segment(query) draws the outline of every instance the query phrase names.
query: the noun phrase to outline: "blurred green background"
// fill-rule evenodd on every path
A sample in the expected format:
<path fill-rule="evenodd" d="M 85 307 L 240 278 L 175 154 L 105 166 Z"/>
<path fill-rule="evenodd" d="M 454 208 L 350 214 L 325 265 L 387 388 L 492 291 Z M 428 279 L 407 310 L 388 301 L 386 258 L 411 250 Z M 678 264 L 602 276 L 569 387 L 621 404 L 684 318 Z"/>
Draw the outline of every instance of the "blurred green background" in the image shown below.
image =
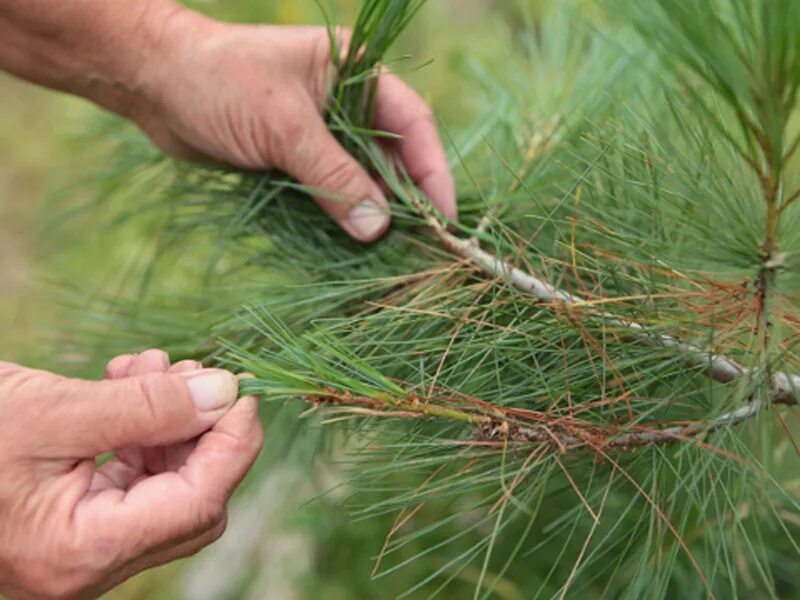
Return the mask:
<path fill-rule="evenodd" d="M 62 218 L 65 207 L 80 206 L 103 190 L 102 172 L 110 158 L 105 151 L 113 140 L 103 139 L 105 116 L 89 103 L 32 86 L 0 74 L 0 142 L 4 157 L 0 164 L 0 359 L 64 373 L 100 377 L 103 363 L 75 349 L 69 332 L 92 299 L 125 286 L 125 267 L 141 248 L 156 243 L 140 230 L 121 233 L 99 212 L 65 225 Z M 339 484 L 335 469 L 315 463 L 312 469 L 271 464 L 266 476 L 256 474 L 232 509 L 229 531 L 221 542 L 192 559 L 140 575 L 109 595 L 117 599 L 167 599 L 208 600 L 232 598 L 392 598 L 403 589 L 369 582 L 370 565 L 348 561 L 347 544 L 378 546 L 385 530 L 371 524 L 349 525 L 336 505 L 337 495 L 298 508 L 303 500 Z M 437 0 L 426 7 L 397 51 L 413 57 L 401 71 L 436 109 L 445 127 L 464 123 L 474 111 L 471 95 L 464 93 L 459 84 L 473 61 L 501 60 L 509 50 L 515 3 L 499 0 Z M 199 0 L 189 4 L 217 18 L 249 22 L 322 23 L 320 11 L 312 0 Z M 346 25 L 351 21 L 358 0 L 337 0 L 337 20 Z M 515 590 L 500 587 L 497 595 L 515 599 Z M 130 197 L 132 205 L 147 198 Z"/>

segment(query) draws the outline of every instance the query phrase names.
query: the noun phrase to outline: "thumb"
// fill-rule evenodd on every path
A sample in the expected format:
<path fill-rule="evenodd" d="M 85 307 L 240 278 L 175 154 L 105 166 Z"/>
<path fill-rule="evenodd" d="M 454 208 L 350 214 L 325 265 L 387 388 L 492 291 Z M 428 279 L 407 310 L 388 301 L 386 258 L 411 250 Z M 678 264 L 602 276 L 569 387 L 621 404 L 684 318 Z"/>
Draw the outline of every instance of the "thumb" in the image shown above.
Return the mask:
<path fill-rule="evenodd" d="M 149 447 L 182 442 L 198 436 L 213 427 L 236 401 L 238 393 L 238 381 L 232 373 L 215 368 L 185 373 L 155 373 L 99 382 L 61 378 L 46 373 L 42 374 L 43 381 L 38 384 L 38 402 L 41 412 L 38 425 L 48 445 L 68 456 L 91 457 L 120 448 L 135 446 Z"/>
<path fill-rule="evenodd" d="M 314 114 L 313 123 L 304 128 L 302 142 L 289 151 L 282 167 L 299 182 L 315 190 L 315 200 L 349 235 L 362 242 L 374 241 L 384 234 L 390 223 L 388 203 L 381 189 L 365 170 L 332 135 L 319 115 Z"/>

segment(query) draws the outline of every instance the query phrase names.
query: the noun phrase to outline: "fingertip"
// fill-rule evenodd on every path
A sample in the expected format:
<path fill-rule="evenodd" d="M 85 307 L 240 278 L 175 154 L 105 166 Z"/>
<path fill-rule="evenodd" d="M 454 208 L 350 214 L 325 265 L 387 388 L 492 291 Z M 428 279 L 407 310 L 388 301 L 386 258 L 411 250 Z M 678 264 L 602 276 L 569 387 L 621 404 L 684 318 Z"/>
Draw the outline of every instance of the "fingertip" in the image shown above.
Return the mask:
<path fill-rule="evenodd" d="M 232 436 L 244 441 L 244 446 L 250 450 L 249 457 L 245 456 L 245 460 L 254 460 L 262 448 L 264 435 L 263 427 L 259 415 L 260 403 L 258 397 L 250 395 L 240 398 L 228 414 L 220 424 L 220 429 L 224 430 Z"/>
<path fill-rule="evenodd" d="M 204 369 L 197 371 L 187 371 L 176 374 L 185 378 L 191 399 L 199 413 L 211 415 L 227 411 L 235 405 L 238 396 L 239 382 L 234 373 L 221 369 Z"/>
<path fill-rule="evenodd" d="M 258 416 L 259 412 L 260 404 L 258 397 L 254 395 L 251 395 L 240 398 L 237 402 L 236 406 L 244 413 L 249 416 Z"/>
<path fill-rule="evenodd" d="M 367 243 L 380 239 L 387 231 L 391 222 L 390 211 L 386 197 L 376 192 L 372 193 L 372 197 L 362 201 L 351 209 L 340 223 L 343 228 L 350 236 L 359 241 Z"/>
<path fill-rule="evenodd" d="M 431 201 L 447 219 L 454 222 L 458 221 L 458 210 L 455 185 L 453 177 L 448 170 L 434 174 L 422 183 L 421 187 L 424 193 L 429 197 Z"/>
<path fill-rule="evenodd" d="M 109 361 L 105 369 L 105 379 L 119 379 L 127 377 L 133 362 L 135 358 L 135 354 L 124 354 L 116 357 Z"/>
<path fill-rule="evenodd" d="M 161 372 L 166 372 L 170 366 L 170 360 L 168 352 L 158 349 L 148 349 L 135 357 L 131 364 L 128 374 L 128 376 L 135 376 Z"/>
<path fill-rule="evenodd" d="M 386 196 L 364 167 L 346 150 L 327 127 L 315 108 L 313 108 L 313 117 L 304 124 L 305 136 L 304 143 L 289 152 L 278 162 L 279 166 L 313 192 L 316 203 L 327 213 L 353 238 L 362 242 L 373 242 L 385 233 L 390 223 L 390 213 Z"/>
<path fill-rule="evenodd" d="M 250 395 L 242 397 L 234 404 L 229 413 L 225 416 L 224 421 L 220 421 L 220 427 L 224 429 L 228 429 L 235 435 L 246 436 L 253 424 L 257 422 L 261 430 L 259 415 L 260 403 L 258 397 Z"/>
<path fill-rule="evenodd" d="M 171 373 L 180 373 L 192 371 L 198 371 L 203 369 L 203 365 L 200 361 L 192 360 L 183 360 L 174 364 L 167 370 Z"/>
<path fill-rule="evenodd" d="M 383 75 L 379 84 L 375 120 L 375 127 L 400 135 L 400 139 L 394 143 L 410 176 L 436 207 L 449 219 L 455 222 L 458 218 L 458 212 L 455 185 L 446 154 L 437 126 L 436 120 L 429 106 L 411 87 L 394 75 Z"/>
<path fill-rule="evenodd" d="M 258 417 L 258 400 L 252 396 L 240 398 L 212 429 L 199 438 L 195 451 L 189 456 L 180 472 L 185 480 L 193 487 L 204 493 L 213 493 L 214 496 L 227 499 L 238 484 L 242 481 L 260 453 L 264 438 L 263 428 Z"/>

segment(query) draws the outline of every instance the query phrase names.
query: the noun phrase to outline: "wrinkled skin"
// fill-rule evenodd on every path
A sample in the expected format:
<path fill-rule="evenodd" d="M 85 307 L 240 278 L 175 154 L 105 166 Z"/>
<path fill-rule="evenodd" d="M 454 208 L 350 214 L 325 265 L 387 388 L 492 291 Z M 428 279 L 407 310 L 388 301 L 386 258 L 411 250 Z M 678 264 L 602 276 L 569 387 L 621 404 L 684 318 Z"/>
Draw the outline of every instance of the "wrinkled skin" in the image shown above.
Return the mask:
<path fill-rule="evenodd" d="M 338 143 L 325 126 L 322 107 L 333 76 L 328 32 L 320 27 L 251 26 L 219 22 L 186 9 L 171 0 L 138 0 L 134 3 L 93 0 L 0 0 L 0 68 L 30 81 L 79 95 L 135 121 L 164 151 L 181 157 L 257 170 L 280 169 L 315 191 L 320 206 L 353 237 L 366 243 L 378 239 L 389 226 L 387 200 L 379 184 Z M 454 220 L 457 216 L 454 184 L 431 110 L 411 88 L 388 72 L 379 79 L 374 127 L 401 136 L 385 146 L 388 152 L 396 154 L 413 178 L 443 214 Z M 348 32 L 339 30 L 337 47 L 342 51 L 348 46 Z"/>
<path fill-rule="evenodd" d="M 122 356 L 109 363 L 106 382 L 75 380 L 0 363 L 0 504 L 0 591 L 15 599 L 66 598 L 93 598 L 139 571 L 193 554 L 219 537 L 225 529 L 227 500 L 253 463 L 264 441 L 255 397 L 237 399 L 238 381 L 228 372 L 203 368 L 192 360 L 171 365 L 165 352 L 151 350 L 137 356 Z M 115 457 L 96 469 L 95 457 L 115 449 Z M 199 397 L 203 412 L 195 405 Z"/>
<path fill-rule="evenodd" d="M 178 25 L 180 17 L 172 25 L 180 31 L 191 29 L 190 41 L 182 41 L 179 34 L 170 49 L 182 67 L 175 72 L 156 68 L 148 74 L 143 88 L 159 90 L 140 106 L 132 107 L 132 117 L 167 152 L 190 158 L 228 163 L 249 169 L 280 169 L 311 188 L 330 192 L 317 195 L 317 201 L 350 235 L 362 241 L 374 241 L 389 227 L 387 201 L 380 187 L 334 138 L 325 125 L 322 109 L 332 74 L 327 30 L 317 27 L 244 26 L 202 21 L 189 17 L 190 25 Z M 411 176 L 449 218 L 457 219 L 454 185 L 432 111 L 413 90 L 395 76 L 387 73 L 379 80 L 374 127 L 403 136 L 387 148 L 401 158 Z M 358 210 L 364 199 L 374 202 L 375 211 Z M 214 94 L 206 96 L 209 81 L 221 84 Z M 195 34 L 206 29 L 198 44 Z M 253 73 L 264 73 L 265 77 L 254 77 Z"/>

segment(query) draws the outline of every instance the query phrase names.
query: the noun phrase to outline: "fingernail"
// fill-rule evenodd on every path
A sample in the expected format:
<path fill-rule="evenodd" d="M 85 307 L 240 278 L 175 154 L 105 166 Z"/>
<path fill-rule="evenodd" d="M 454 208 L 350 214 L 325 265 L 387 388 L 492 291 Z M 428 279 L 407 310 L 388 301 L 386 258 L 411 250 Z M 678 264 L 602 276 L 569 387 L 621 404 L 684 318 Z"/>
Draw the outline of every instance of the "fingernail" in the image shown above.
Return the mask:
<path fill-rule="evenodd" d="M 364 241 L 371 241 L 388 226 L 389 216 L 383 207 L 373 200 L 367 199 L 356 206 L 349 212 L 343 225 L 352 236 Z"/>
<path fill-rule="evenodd" d="M 236 401 L 238 394 L 238 382 L 234 375 L 228 372 L 219 370 L 203 371 L 190 377 L 187 382 L 192 399 L 199 412 L 211 412 L 232 406 Z"/>

